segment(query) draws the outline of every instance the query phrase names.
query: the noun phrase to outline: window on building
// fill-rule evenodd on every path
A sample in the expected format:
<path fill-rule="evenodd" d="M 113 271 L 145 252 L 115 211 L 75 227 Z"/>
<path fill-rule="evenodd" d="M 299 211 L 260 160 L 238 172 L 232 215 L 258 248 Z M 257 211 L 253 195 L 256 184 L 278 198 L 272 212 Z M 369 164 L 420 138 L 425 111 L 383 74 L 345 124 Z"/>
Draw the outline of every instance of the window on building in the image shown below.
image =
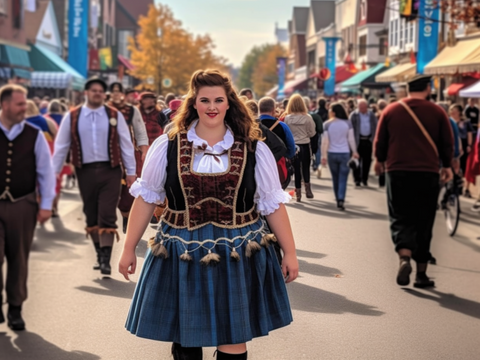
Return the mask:
<path fill-rule="evenodd" d="M 390 39 L 389 42 L 393 47 L 394 45 L 394 20 L 391 20 L 390 22 L 389 31 L 389 35 Z"/>
<path fill-rule="evenodd" d="M 129 37 L 133 37 L 134 34 L 132 30 L 119 30 L 118 33 L 118 54 L 119 54 L 127 58 L 131 57 L 130 56 L 130 52 L 128 49 L 128 41 Z"/>
<path fill-rule="evenodd" d="M 395 27 L 394 42 L 394 46 L 398 46 L 398 31 L 399 19 L 397 19 L 399 18 L 395 19 Z"/>
<path fill-rule="evenodd" d="M 362 35 L 364 36 L 360 36 L 359 41 L 359 56 L 365 56 L 367 52 L 367 35 Z"/>
<path fill-rule="evenodd" d="M 23 27 L 23 21 L 24 15 L 23 17 L 24 10 L 24 6 L 23 0 L 13 0 L 12 3 L 12 7 L 13 27 L 16 29 L 22 29 Z"/>
<path fill-rule="evenodd" d="M 414 43 L 414 23 L 412 22 L 410 22 L 410 26 L 409 39 L 409 43 Z"/>
<path fill-rule="evenodd" d="M 387 47 L 388 49 L 387 38 L 385 37 L 380 37 L 379 40 L 379 55 L 382 56 L 387 55 Z"/>
<path fill-rule="evenodd" d="M 367 13 L 367 7 L 366 0 L 362 0 L 361 3 L 360 8 L 361 6 L 361 20 L 362 20 L 366 19 Z"/>
<path fill-rule="evenodd" d="M 319 57 L 319 68 L 321 69 L 325 68 L 326 64 L 324 55 L 323 57 Z"/>
<path fill-rule="evenodd" d="M 8 11 L 7 0 L 0 0 L 0 14 L 4 15 L 8 15 Z"/>

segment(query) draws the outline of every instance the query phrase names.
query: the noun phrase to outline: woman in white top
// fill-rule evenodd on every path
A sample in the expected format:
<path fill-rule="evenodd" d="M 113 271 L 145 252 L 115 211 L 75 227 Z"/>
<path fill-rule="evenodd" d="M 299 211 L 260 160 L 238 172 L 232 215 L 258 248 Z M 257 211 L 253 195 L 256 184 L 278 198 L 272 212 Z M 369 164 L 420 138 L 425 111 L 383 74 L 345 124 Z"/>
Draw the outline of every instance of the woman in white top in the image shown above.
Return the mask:
<path fill-rule="evenodd" d="M 285 284 L 295 279 L 299 271 L 292 231 L 284 203 L 291 199 L 281 188 L 275 159 L 266 144 L 260 140 L 261 134 L 258 124 L 236 94 L 229 78 L 215 70 L 199 70 L 192 76 L 189 92 L 173 121 L 174 125 L 170 132 L 159 137 L 149 149 L 141 176 L 130 189 L 135 198 L 119 268 L 126 279 L 135 272 L 136 264 L 135 248 L 144 233 L 155 207 L 168 197 L 168 205 L 162 216 L 156 237 L 149 242 L 150 247 L 136 288 L 126 326 L 130 332 L 140 337 L 161 341 L 173 342 L 172 352 L 175 359 L 202 359 L 202 347 L 218 347 L 217 359 L 247 359 L 246 343 L 254 338 L 267 335 L 269 331 L 288 325 L 292 321 L 292 317 Z M 280 265 L 273 247 L 268 244 L 277 240 L 285 254 Z M 265 217 L 273 234 L 268 233 Z"/>
<path fill-rule="evenodd" d="M 353 158 L 358 159 L 359 155 L 356 151 L 356 147 L 353 128 L 344 107 L 340 103 L 335 103 L 330 106 L 329 115 L 331 119 L 324 124 L 324 131 L 322 141 L 322 165 L 326 166 L 328 161 L 332 178 L 335 196 L 337 201 L 337 206 L 341 211 L 345 210 L 344 204 L 345 200 L 348 176 L 349 172 L 349 161 L 353 152 Z"/>

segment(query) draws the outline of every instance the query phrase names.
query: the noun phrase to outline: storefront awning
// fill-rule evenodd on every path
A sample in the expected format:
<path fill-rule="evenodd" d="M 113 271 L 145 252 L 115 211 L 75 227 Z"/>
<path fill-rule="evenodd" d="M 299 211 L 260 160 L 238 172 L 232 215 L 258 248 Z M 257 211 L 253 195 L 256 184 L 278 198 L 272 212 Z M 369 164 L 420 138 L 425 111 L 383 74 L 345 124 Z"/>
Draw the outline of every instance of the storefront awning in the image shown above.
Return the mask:
<path fill-rule="evenodd" d="M 416 73 L 416 64 L 407 63 L 403 64 L 400 64 L 388 69 L 375 77 L 376 82 L 382 83 L 397 82 L 404 82 L 408 80 L 413 77 Z"/>
<path fill-rule="evenodd" d="M 462 40 L 452 47 L 446 47 L 424 68 L 424 73 L 428 75 L 450 75 L 459 74 L 478 71 L 480 68 L 480 38 L 474 39 Z"/>
<path fill-rule="evenodd" d="M 133 70 L 134 68 L 134 67 L 131 63 L 129 59 L 126 58 L 119 54 L 118 55 L 118 61 L 128 70 Z"/>
<path fill-rule="evenodd" d="M 30 59 L 35 72 L 38 72 L 42 74 L 35 75 L 36 80 L 35 81 L 36 87 L 32 83 L 32 87 L 59 88 L 63 88 L 62 89 L 70 87 L 74 90 L 82 91 L 86 80 L 83 76 L 56 54 L 45 48 L 40 45 L 32 45 L 30 55 Z M 65 80 L 58 80 L 69 78 L 62 74 L 67 74 L 71 79 L 69 83 L 66 83 Z M 51 85 L 56 83 L 57 87 Z M 44 74 L 46 73 L 51 73 L 48 75 Z"/>
<path fill-rule="evenodd" d="M 479 81 L 474 84 L 470 86 L 467 88 L 460 90 L 459 95 L 460 97 L 469 98 L 480 98 L 480 81 Z"/>
<path fill-rule="evenodd" d="M 31 65 L 28 52 L 26 50 L 18 48 L 8 45 L 0 45 L 0 65 L 4 67 L 9 67 L 14 70 L 13 75 L 24 79 L 31 79 Z"/>
<path fill-rule="evenodd" d="M 309 78 L 305 78 L 301 77 L 302 78 L 292 80 L 285 83 L 284 90 L 285 95 L 289 95 L 290 94 L 297 90 L 302 90 L 306 88 L 308 83 Z"/>
<path fill-rule="evenodd" d="M 475 83 L 479 79 L 470 78 L 466 78 L 461 82 L 457 83 L 453 83 L 446 89 L 446 93 L 450 96 L 456 96 L 459 92 L 462 89 L 470 86 Z"/>
<path fill-rule="evenodd" d="M 381 63 L 368 69 L 364 71 L 360 72 L 349 79 L 342 83 L 342 87 L 341 92 L 354 92 L 362 87 L 367 87 L 371 86 L 375 84 L 375 79 L 376 75 L 388 69 L 383 63 Z M 376 84 L 377 86 L 382 84 Z"/>

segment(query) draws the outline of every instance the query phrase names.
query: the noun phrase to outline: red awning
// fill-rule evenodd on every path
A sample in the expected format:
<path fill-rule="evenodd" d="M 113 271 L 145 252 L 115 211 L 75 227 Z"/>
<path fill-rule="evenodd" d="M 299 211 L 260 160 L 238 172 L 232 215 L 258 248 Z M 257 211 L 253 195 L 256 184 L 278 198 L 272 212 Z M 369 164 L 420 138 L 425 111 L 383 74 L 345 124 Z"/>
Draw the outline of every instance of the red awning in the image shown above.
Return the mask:
<path fill-rule="evenodd" d="M 347 80 L 358 72 L 352 72 L 349 65 L 340 65 L 342 66 L 337 66 L 335 70 L 335 82 L 336 84 Z M 321 80 L 322 80 L 319 73 L 315 73 L 315 74 L 310 75 L 310 78 L 317 78 Z"/>
<path fill-rule="evenodd" d="M 284 92 L 287 96 L 288 95 L 292 93 L 297 90 L 303 90 L 307 88 L 308 84 L 308 78 L 306 79 L 301 79 L 288 81 L 285 85 Z"/>
<path fill-rule="evenodd" d="M 118 55 L 118 59 L 121 64 L 125 66 L 125 68 L 129 70 L 133 70 L 134 68 L 134 67 L 128 59 L 119 54 Z"/>
<path fill-rule="evenodd" d="M 352 72 L 349 65 L 344 65 L 336 67 L 335 82 L 335 83 L 339 83 L 343 82 L 347 80 L 358 72 Z"/>
<path fill-rule="evenodd" d="M 464 88 L 471 85 L 476 82 L 476 79 L 472 78 L 466 78 L 468 79 L 464 79 L 462 82 L 458 83 L 452 83 L 446 90 L 448 95 L 450 96 L 454 96 L 458 95 L 459 91 Z"/>

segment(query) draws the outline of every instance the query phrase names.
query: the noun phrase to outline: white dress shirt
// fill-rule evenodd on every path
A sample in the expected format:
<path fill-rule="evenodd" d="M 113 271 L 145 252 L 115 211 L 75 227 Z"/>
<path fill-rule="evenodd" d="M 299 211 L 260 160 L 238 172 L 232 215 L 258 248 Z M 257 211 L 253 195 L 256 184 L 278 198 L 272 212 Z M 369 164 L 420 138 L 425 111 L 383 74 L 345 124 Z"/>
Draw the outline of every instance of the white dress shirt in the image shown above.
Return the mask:
<path fill-rule="evenodd" d="M 268 146 L 264 142 L 258 141 L 255 154 L 256 160 L 255 171 L 256 191 L 254 199 L 258 211 L 263 215 L 268 215 L 274 212 L 279 208 L 281 203 L 286 203 L 292 198 L 282 190 L 279 178 L 277 164 Z M 130 193 L 135 197 L 141 196 L 147 203 L 161 204 L 165 200 L 166 192 L 164 186 L 167 176 L 166 169 L 168 164 L 167 153 L 169 139 L 167 133 L 156 139 L 149 149 L 144 164 L 141 178 L 137 179 L 130 189 Z M 188 131 L 188 140 L 193 143 L 194 153 L 193 170 L 200 173 L 220 173 L 226 171 L 229 165 L 228 154 L 223 154 L 225 150 L 230 149 L 234 143 L 234 137 L 229 128 L 226 133 L 223 140 L 213 146 L 209 146 L 207 142 L 197 135 L 195 129 L 197 122 L 194 122 Z M 219 155 L 216 160 L 211 156 L 204 156 L 205 152 Z M 205 144 L 205 150 L 197 150 Z"/>
<path fill-rule="evenodd" d="M 104 107 L 92 109 L 83 104 L 78 122 L 78 127 L 82 153 L 82 163 L 85 164 L 97 162 L 106 162 L 110 161 L 109 152 L 109 140 L 108 136 L 109 128 L 109 119 Z M 136 171 L 136 166 L 134 154 L 134 149 L 129 130 L 126 122 L 122 114 L 118 112 L 117 128 L 123 164 L 128 175 L 135 175 Z M 71 128 L 70 111 L 62 121 L 55 142 L 55 150 L 53 159 L 54 169 L 57 174 L 61 171 L 67 155 L 70 149 L 71 141 Z"/>
<path fill-rule="evenodd" d="M 55 186 L 56 188 L 56 178 L 53 169 L 49 146 L 41 130 L 39 130 L 36 141 L 34 150 L 35 154 L 37 180 L 39 185 L 39 190 L 41 198 L 40 208 L 44 210 L 52 210 L 53 201 L 56 195 Z M 13 125 L 13 126 L 9 131 L 0 122 L 0 128 L 11 142 L 23 132 L 25 126 L 31 126 L 36 127 L 32 125 L 26 125 L 26 121 L 22 121 L 21 123 Z"/>

